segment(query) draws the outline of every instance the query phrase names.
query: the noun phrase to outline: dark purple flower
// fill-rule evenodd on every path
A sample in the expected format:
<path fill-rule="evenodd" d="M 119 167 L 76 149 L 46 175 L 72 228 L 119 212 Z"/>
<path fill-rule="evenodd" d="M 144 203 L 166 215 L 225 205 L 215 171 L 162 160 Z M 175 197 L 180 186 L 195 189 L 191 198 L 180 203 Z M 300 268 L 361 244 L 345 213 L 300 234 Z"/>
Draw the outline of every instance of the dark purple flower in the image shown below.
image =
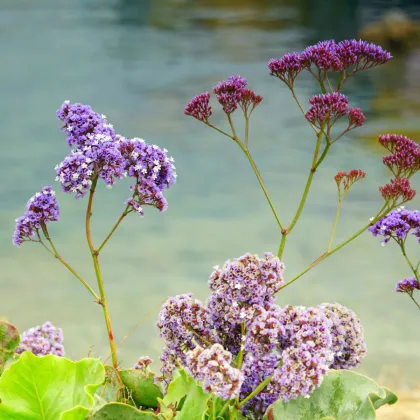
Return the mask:
<path fill-rule="evenodd" d="M 350 108 L 348 112 L 349 122 L 349 129 L 351 129 L 362 126 L 364 123 L 366 119 L 361 109 L 359 108 Z"/>
<path fill-rule="evenodd" d="M 238 75 L 234 75 L 229 77 L 226 81 L 222 81 L 217 84 L 213 89 L 213 90 L 216 95 L 217 99 L 222 106 L 225 113 L 230 114 L 236 110 L 241 100 L 243 92 L 247 84 L 247 80 Z"/>
<path fill-rule="evenodd" d="M 416 191 L 411 188 L 409 179 L 405 178 L 396 178 L 390 180 L 390 183 L 384 186 L 378 187 L 381 193 L 386 202 L 391 204 L 392 207 L 402 204 L 413 199 L 416 195 Z"/>
<path fill-rule="evenodd" d="M 342 61 L 340 57 L 337 53 L 337 43 L 333 40 L 326 40 L 318 43 L 312 46 L 307 47 L 302 53 L 300 57 L 305 67 L 311 68 L 312 65 L 320 72 L 325 72 L 332 71 L 334 72 L 342 70 L 344 66 Z"/>
<path fill-rule="evenodd" d="M 331 332 L 332 334 L 332 349 L 334 353 L 334 359 L 332 363 L 329 367 L 332 369 L 349 369 L 357 367 L 360 363 L 362 358 L 366 356 L 366 345 L 364 340 L 363 331 L 360 321 L 354 312 L 347 308 L 337 303 L 333 304 L 325 303 L 320 306 L 326 315 L 332 322 Z"/>
<path fill-rule="evenodd" d="M 141 356 L 133 367 L 134 370 L 140 370 L 145 373 L 148 371 L 148 368 L 151 363 L 152 365 L 153 360 L 148 356 Z"/>
<path fill-rule="evenodd" d="M 414 277 L 415 278 L 407 278 L 398 282 L 395 288 L 395 292 L 412 294 L 415 289 L 420 290 L 420 288 L 418 280 Z"/>
<path fill-rule="evenodd" d="M 33 239 L 37 232 L 42 228 L 42 224 L 46 224 L 52 221 L 59 221 L 59 206 L 54 192 L 50 186 L 45 186 L 28 201 L 24 215 L 16 219 L 16 227 L 13 238 L 13 243 L 18 247 L 25 241 Z"/>
<path fill-rule="evenodd" d="M 375 237 L 379 235 L 384 237 L 382 244 L 385 245 L 389 242 L 391 238 L 397 240 L 397 242 L 404 241 L 407 237 L 410 234 L 414 235 L 420 244 L 420 211 L 404 209 L 404 206 L 390 212 L 383 218 L 370 227 L 369 230 Z"/>
<path fill-rule="evenodd" d="M 188 352 L 186 360 L 186 367 L 191 376 L 203 383 L 203 389 L 207 392 L 212 393 L 224 400 L 236 398 L 239 394 L 244 378 L 240 370 L 232 367 L 232 354 L 224 349 L 222 345 L 218 344 L 214 344 L 211 348 L 205 349 L 199 346 Z"/>
<path fill-rule="evenodd" d="M 61 357 L 65 355 L 64 346 L 62 345 L 63 335 L 61 328 L 54 327 L 51 322 L 46 322 L 41 326 L 36 326 L 22 333 L 19 346 L 15 353 L 21 354 L 25 351 L 29 351 L 38 356 L 42 356 L 50 354 L 54 354 Z"/>
<path fill-rule="evenodd" d="M 212 114 L 212 107 L 209 105 L 210 95 L 207 91 L 194 97 L 186 106 L 184 110 L 184 114 L 189 115 L 207 124 L 209 118 Z"/>
<path fill-rule="evenodd" d="M 320 129 L 325 124 L 332 126 L 339 118 L 348 114 L 348 100 L 345 95 L 335 92 L 336 93 L 331 93 L 313 96 L 309 101 L 311 105 L 310 109 L 305 115 L 306 119 Z"/>
<path fill-rule="evenodd" d="M 334 178 L 337 184 L 338 189 L 340 197 L 344 197 L 348 192 L 353 184 L 361 179 L 366 178 L 366 173 L 359 169 L 357 170 L 355 169 L 348 172 L 338 172 Z M 343 193 L 341 193 L 341 184 L 343 184 Z"/>
<path fill-rule="evenodd" d="M 113 138 L 116 135 L 112 125 L 107 122 L 105 115 L 101 115 L 93 111 L 90 106 L 78 103 L 70 104 L 70 101 L 65 101 L 55 115 L 64 123 L 61 129 L 67 136 L 67 141 L 70 146 L 84 147 L 92 143 L 95 139 L 97 135 L 102 135 Z"/>
<path fill-rule="evenodd" d="M 305 63 L 300 54 L 293 52 L 285 55 L 279 59 L 272 59 L 268 62 L 268 66 L 270 70 L 270 75 L 278 78 L 288 85 L 291 89 L 296 78 L 299 74 L 305 67 Z"/>
<path fill-rule="evenodd" d="M 383 158 L 383 162 L 392 172 L 397 177 L 409 178 L 418 171 L 420 170 L 420 149 L 416 142 L 403 135 L 392 134 L 380 135 L 379 140 L 380 144 L 388 150 L 392 154 Z"/>

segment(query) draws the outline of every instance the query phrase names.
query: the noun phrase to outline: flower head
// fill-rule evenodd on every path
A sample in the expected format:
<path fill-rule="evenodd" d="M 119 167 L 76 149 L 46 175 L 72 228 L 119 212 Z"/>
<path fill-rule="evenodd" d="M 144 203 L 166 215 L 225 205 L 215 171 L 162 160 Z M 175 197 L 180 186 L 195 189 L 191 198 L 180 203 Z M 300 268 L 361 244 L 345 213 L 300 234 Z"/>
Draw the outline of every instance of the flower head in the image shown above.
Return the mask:
<path fill-rule="evenodd" d="M 386 202 L 392 205 L 393 207 L 399 204 L 402 204 L 413 199 L 416 195 L 416 191 L 411 188 L 409 179 L 405 178 L 398 178 L 394 179 L 391 179 L 389 184 L 379 187 L 381 193 Z"/>
<path fill-rule="evenodd" d="M 243 89 L 241 97 L 240 105 L 243 111 L 245 116 L 249 117 L 255 108 L 260 104 L 263 99 L 262 97 L 256 94 L 253 90 L 247 89 Z"/>
<path fill-rule="evenodd" d="M 65 356 L 64 346 L 62 345 L 63 337 L 62 330 L 53 326 L 51 322 L 46 322 L 42 325 L 31 328 L 21 334 L 20 344 L 15 353 L 21 354 L 25 351 L 29 351 L 38 356 L 41 356 L 50 354 L 54 354 L 58 356 Z"/>
<path fill-rule="evenodd" d="M 96 135 L 102 135 L 108 137 L 114 137 L 115 133 L 112 125 L 108 123 L 105 116 L 94 112 L 90 106 L 78 103 L 70 104 L 69 101 L 65 101 L 56 113 L 57 117 L 64 123 L 61 129 L 67 136 L 67 141 L 69 146 L 75 146 L 79 147 L 88 146 L 91 142 L 95 140 Z"/>
<path fill-rule="evenodd" d="M 334 353 L 334 359 L 330 367 L 333 369 L 348 369 L 356 367 L 360 364 L 361 360 L 366 354 L 366 345 L 364 341 L 363 330 L 360 321 L 354 312 L 338 303 L 332 304 L 325 303 L 320 306 L 326 315 L 332 322 L 331 332 L 332 334 L 332 349 Z"/>
<path fill-rule="evenodd" d="M 349 122 L 349 129 L 351 129 L 362 126 L 364 123 L 366 119 L 361 109 L 359 108 L 350 108 L 348 112 Z"/>
<path fill-rule="evenodd" d="M 203 382 L 203 387 L 205 391 L 215 394 L 223 400 L 233 399 L 238 396 L 244 379 L 244 377 L 240 370 L 232 367 L 232 354 L 226 350 L 219 344 L 213 344 L 209 349 L 204 349 L 199 346 L 187 353 L 186 366 L 192 377 Z"/>
<path fill-rule="evenodd" d="M 336 182 L 338 189 L 340 197 L 344 197 L 348 192 L 353 184 L 361 179 L 366 178 L 366 173 L 360 169 L 358 170 L 355 169 L 348 172 L 338 172 L 334 178 Z M 343 186 L 343 194 L 341 191 L 341 183 Z"/>
<path fill-rule="evenodd" d="M 313 66 L 320 71 L 334 71 L 341 71 L 343 68 L 343 63 L 337 53 L 337 43 L 333 40 L 327 40 L 318 43 L 312 46 L 307 47 L 301 54 L 301 58 L 305 66 L 309 68 Z"/>
<path fill-rule="evenodd" d="M 339 118 L 348 114 L 348 100 L 345 95 L 335 92 L 336 93 L 331 93 L 313 96 L 309 101 L 311 105 L 310 109 L 305 115 L 306 119 L 320 129 L 324 124 L 328 124 L 328 126 L 332 126 Z"/>
<path fill-rule="evenodd" d="M 395 288 L 395 292 L 412 294 L 415 289 L 420 290 L 420 288 L 418 280 L 414 277 L 415 278 L 407 278 L 398 282 Z"/>
<path fill-rule="evenodd" d="M 141 356 L 133 367 L 134 370 L 140 370 L 146 373 L 150 364 L 152 364 L 153 360 L 148 356 Z"/>
<path fill-rule="evenodd" d="M 392 238 L 398 242 L 404 241 L 410 233 L 415 236 L 420 244 L 420 211 L 416 210 L 409 210 L 401 207 L 392 211 L 369 228 L 369 231 L 375 236 L 384 236 L 383 245 L 386 245 Z"/>
<path fill-rule="evenodd" d="M 209 105 L 210 95 L 207 91 L 194 97 L 186 106 L 184 110 L 184 114 L 189 115 L 203 122 L 207 123 L 209 118 L 212 114 L 212 107 Z"/>
<path fill-rule="evenodd" d="M 42 229 L 42 224 L 46 224 L 52 221 L 59 221 L 59 206 L 54 192 L 50 186 L 45 186 L 28 201 L 25 213 L 23 216 L 16 219 L 16 226 L 13 238 L 13 243 L 18 247 L 25 241 L 31 240 L 36 234 L 39 229 Z"/>
<path fill-rule="evenodd" d="M 397 177 L 410 178 L 415 173 L 420 170 L 420 149 L 416 142 L 403 135 L 392 134 L 380 135 L 379 140 L 380 144 L 388 150 L 392 154 L 383 158 L 383 162 L 392 172 Z"/>
<path fill-rule="evenodd" d="M 124 171 L 127 176 L 135 179 L 135 185 L 131 187 L 133 194 L 126 202 L 132 209 L 143 215 L 143 205 L 151 205 L 162 211 L 167 210 L 167 201 L 163 195 L 163 191 L 171 187 L 176 181 L 176 175 L 173 157 L 167 157 L 167 150 L 162 150 L 158 146 L 148 144 L 142 139 L 137 138 L 131 139 L 126 139 L 117 135 L 118 148 L 124 160 Z"/>
<path fill-rule="evenodd" d="M 268 62 L 268 66 L 270 71 L 270 75 L 278 78 L 288 85 L 291 89 L 296 78 L 299 74 L 305 67 L 305 63 L 300 54 L 293 52 L 285 55 L 279 59 L 272 59 Z"/>
<path fill-rule="evenodd" d="M 222 81 L 217 84 L 213 89 L 213 90 L 216 95 L 217 99 L 222 106 L 225 113 L 230 114 L 235 111 L 240 103 L 242 96 L 244 90 L 247 84 L 247 80 L 238 75 L 234 75 L 229 77 L 226 81 Z"/>

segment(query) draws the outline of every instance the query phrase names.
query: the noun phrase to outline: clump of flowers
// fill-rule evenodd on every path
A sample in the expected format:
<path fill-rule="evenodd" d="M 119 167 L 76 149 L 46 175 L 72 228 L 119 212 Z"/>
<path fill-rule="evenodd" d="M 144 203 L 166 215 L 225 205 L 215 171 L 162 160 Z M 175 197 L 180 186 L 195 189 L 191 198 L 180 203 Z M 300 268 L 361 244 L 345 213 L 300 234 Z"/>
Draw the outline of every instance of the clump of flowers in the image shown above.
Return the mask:
<path fill-rule="evenodd" d="M 230 114 L 236 110 L 241 101 L 243 92 L 247 84 L 247 80 L 238 75 L 234 75 L 229 77 L 226 81 L 219 82 L 218 85 L 213 88 L 213 92 L 215 93 L 217 99 L 222 106 L 225 113 Z"/>
<path fill-rule="evenodd" d="M 202 381 L 204 390 L 215 394 L 223 400 L 233 399 L 239 395 L 240 390 L 244 377 L 240 370 L 232 367 L 232 354 L 224 349 L 220 344 L 213 344 L 210 348 L 206 349 L 199 346 L 188 352 L 186 360 L 186 367 L 191 376 L 198 380 Z"/>
<path fill-rule="evenodd" d="M 186 106 L 184 110 L 185 114 L 193 117 L 207 124 L 209 119 L 212 114 L 212 108 L 209 104 L 210 96 L 209 92 L 204 92 L 194 97 Z"/>
<path fill-rule="evenodd" d="M 357 170 L 355 169 L 350 171 L 346 172 L 341 171 L 336 174 L 334 178 L 337 185 L 339 198 L 344 198 L 347 194 L 354 183 L 366 177 L 366 173 L 360 169 Z"/>
<path fill-rule="evenodd" d="M 399 281 L 396 286 L 395 291 L 399 293 L 403 293 L 412 294 L 415 289 L 420 290 L 419 281 L 415 278 L 406 278 L 406 279 Z"/>
<path fill-rule="evenodd" d="M 63 334 L 61 328 L 56 327 L 50 322 L 46 322 L 42 325 L 33 327 L 21 334 L 20 344 L 15 353 L 21 354 L 25 351 L 29 351 L 38 356 L 42 356 L 52 354 L 63 357 L 65 354 L 63 343 Z"/>
<path fill-rule="evenodd" d="M 47 223 L 59 220 L 59 206 L 53 189 L 49 186 L 45 186 L 30 199 L 27 204 L 25 214 L 17 219 L 16 220 L 16 226 L 13 238 L 13 243 L 18 247 L 25 241 L 39 241 L 35 239 L 35 237 L 39 237 L 40 231 L 42 232 L 43 228 L 45 229 Z"/>
<path fill-rule="evenodd" d="M 148 371 L 149 367 L 153 362 L 153 360 L 148 356 L 141 356 L 133 367 L 134 370 L 140 370 L 144 373 L 146 373 Z"/>

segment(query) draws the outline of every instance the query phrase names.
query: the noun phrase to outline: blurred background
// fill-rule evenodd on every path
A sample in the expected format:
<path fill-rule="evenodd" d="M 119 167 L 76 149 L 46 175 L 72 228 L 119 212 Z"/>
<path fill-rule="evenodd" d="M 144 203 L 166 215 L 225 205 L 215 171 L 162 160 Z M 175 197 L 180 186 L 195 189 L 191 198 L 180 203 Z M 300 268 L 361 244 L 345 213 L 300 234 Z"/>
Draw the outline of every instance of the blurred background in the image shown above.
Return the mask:
<path fill-rule="evenodd" d="M 26 201 L 44 185 L 51 184 L 58 190 L 54 168 L 69 151 L 54 112 L 64 100 L 90 104 L 97 112 L 106 114 L 118 133 L 128 137 L 138 136 L 167 149 L 177 162 L 178 182 L 166 195 L 170 208 L 163 214 L 150 207 L 143 219 L 133 215 L 127 218 L 101 254 L 106 288 L 117 341 L 123 338 L 144 316 L 149 315 L 123 345 L 120 358 L 123 366 L 130 367 L 140 355 L 149 354 L 157 361 L 161 344 L 155 327 L 159 303 L 167 296 L 189 292 L 204 301 L 208 295 L 207 280 L 213 266 L 248 252 L 277 252 L 280 238 L 276 223 L 245 157 L 232 142 L 182 113 L 191 96 L 210 89 L 220 80 L 238 72 L 265 99 L 253 115 L 250 131 L 250 147 L 282 220 L 290 223 L 304 186 L 315 140 L 285 85 L 268 75 L 267 61 L 321 40 L 361 37 L 379 43 L 395 56 L 388 65 L 357 74 L 344 88 L 352 106 L 362 107 L 367 117 L 366 126 L 339 140 L 318 172 L 303 215 L 288 241 L 285 253 L 286 279 L 290 279 L 325 251 L 336 208 L 335 172 L 361 167 L 369 176 L 355 187 L 345 202 L 336 236 L 336 244 L 364 225 L 383 203 L 377 187 L 388 182 L 390 175 L 380 161 L 384 151 L 376 144 L 379 133 L 401 133 L 420 140 L 420 6 L 418 0 L 229 0 L 38 0 L 4 0 L 0 3 L 1 91 L 0 107 L 2 152 L 0 158 L 1 184 L 0 241 L 0 313 L 23 330 L 49 320 L 64 330 L 66 352 L 72 359 L 92 355 L 108 357 L 108 348 L 102 312 L 74 277 L 38 245 L 25 243 L 20 250 L 12 246 L 13 221 L 24 212 Z M 379 240 L 366 234 L 340 252 L 325 261 L 279 295 L 277 303 L 309 305 L 337 301 L 353 309 L 363 322 L 369 353 L 359 370 L 392 385 L 397 380 L 408 386 L 418 380 L 420 369 L 419 311 L 406 296 L 393 293 L 395 282 L 412 275 L 395 245 L 382 248 Z M 49 228 L 61 255 L 94 284 L 94 275 L 84 233 L 84 214 L 87 202 L 58 192 L 62 220 Z M 110 191 L 101 185 L 94 208 L 93 225 L 95 243 L 102 241 L 124 208 L 123 202 L 130 195 L 127 183 L 121 182 Z M 319 91 L 307 75 L 301 75 L 295 87 L 302 102 Z M 413 240 L 408 249 L 413 259 L 420 257 L 419 247 Z M 219 110 L 212 121 L 224 129 L 227 125 Z M 420 208 L 418 197 L 408 208 Z M 236 119 L 239 132 L 243 121 Z M 420 187 L 418 177 L 413 184 Z"/>

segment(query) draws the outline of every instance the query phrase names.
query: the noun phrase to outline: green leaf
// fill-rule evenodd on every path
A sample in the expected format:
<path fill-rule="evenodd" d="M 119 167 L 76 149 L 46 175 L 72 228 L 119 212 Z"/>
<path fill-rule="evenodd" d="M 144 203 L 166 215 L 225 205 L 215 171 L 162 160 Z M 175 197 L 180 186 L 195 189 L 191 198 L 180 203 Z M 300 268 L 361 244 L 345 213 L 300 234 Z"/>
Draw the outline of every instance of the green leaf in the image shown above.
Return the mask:
<path fill-rule="evenodd" d="M 158 398 L 164 398 L 158 386 L 154 382 L 154 375 L 151 373 L 145 374 L 139 370 L 133 370 L 120 370 L 119 372 L 121 380 L 129 391 L 133 400 L 138 407 L 141 406 L 156 408 L 158 407 Z"/>
<path fill-rule="evenodd" d="M 375 409 L 387 403 L 392 404 L 396 402 L 398 397 L 386 388 L 382 388 L 371 379 L 365 376 L 352 371 L 340 370 L 330 370 L 320 387 L 313 392 L 309 398 L 299 397 L 298 399 L 287 402 L 278 401 L 269 407 L 263 420 L 345 420 L 368 420 L 376 418 Z"/>
<path fill-rule="evenodd" d="M 19 344 L 20 340 L 20 336 L 18 331 L 16 327 L 12 324 L 8 322 L 0 320 L 0 376 L 4 370 L 6 362 L 15 355 L 15 351 Z"/>
<path fill-rule="evenodd" d="M 99 410 L 90 418 L 93 420 L 122 420 L 120 419 L 129 420 L 157 420 L 159 417 L 154 414 L 155 413 L 149 412 L 141 411 L 127 404 L 113 402 L 105 405 Z"/>
<path fill-rule="evenodd" d="M 210 394 L 204 392 L 201 386 L 183 370 L 181 370 L 174 372 L 174 380 L 169 384 L 167 393 L 164 398 L 163 401 L 166 406 L 172 405 L 180 408 L 176 416 L 176 420 L 201 420 L 206 412 L 208 407 L 207 404 L 211 396 Z"/>
<path fill-rule="evenodd" d="M 159 418 L 161 418 L 164 420 L 172 420 L 176 414 L 172 408 L 165 405 L 165 404 L 161 398 L 158 398 L 159 410 Z"/>
<path fill-rule="evenodd" d="M 104 381 L 104 368 L 98 359 L 84 359 L 78 362 L 74 362 L 66 358 L 53 355 L 38 357 L 27 351 L 20 356 L 19 360 L 11 365 L 0 378 L 0 420 L 84 420 L 94 402 L 93 394 Z"/>

